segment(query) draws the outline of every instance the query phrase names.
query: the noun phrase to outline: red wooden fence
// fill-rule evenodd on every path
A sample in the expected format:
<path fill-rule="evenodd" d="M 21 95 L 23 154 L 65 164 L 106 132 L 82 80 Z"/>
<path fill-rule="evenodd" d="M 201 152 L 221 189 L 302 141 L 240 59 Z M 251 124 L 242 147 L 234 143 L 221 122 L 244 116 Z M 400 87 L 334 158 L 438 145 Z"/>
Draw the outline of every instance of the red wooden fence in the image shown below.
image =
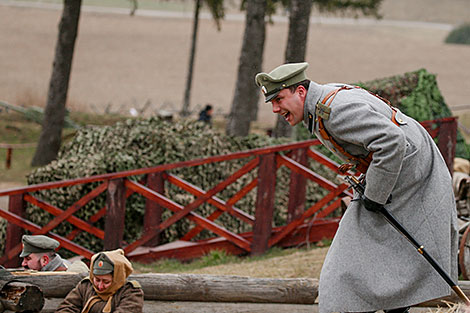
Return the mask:
<path fill-rule="evenodd" d="M 21 237 L 25 229 L 34 234 L 44 234 L 58 240 L 62 247 L 88 259 L 96 252 L 83 247 L 72 241 L 82 230 L 102 240 L 106 250 L 123 247 L 126 254 L 131 260 L 146 262 L 165 257 L 188 259 L 200 256 L 213 249 L 223 249 L 232 254 L 261 254 L 274 245 L 285 247 L 299 244 L 306 241 L 311 242 L 334 237 L 339 219 L 330 215 L 340 206 L 342 197 L 351 195 L 346 184 L 335 185 L 308 167 L 310 158 L 337 173 L 337 164 L 310 147 L 320 144 L 317 139 L 289 144 L 269 147 L 152 167 L 69 180 L 45 183 L 0 192 L 0 196 L 9 196 L 9 210 L 0 210 L 0 216 L 8 220 L 5 248 L 5 252 L 0 259 L 0 264 L 11 268 L 19 265 L 18 255 L 21 250 Z M 244 160 L 245 164 L 231 175 L 208 190 L 203 190 L 170 173 L 173 169 L 226 161 L 235 159 Z M 130 243 L 123 242 L 125 223 L 126 198 L 136 193 L 146 198 L 144 230 L 140 238 Z M 99 182 L 97 187 L 67 208 L 58 208 L 35 196 L 34 191 L 59 188 Z M 448 165 L 452 165 L 455 148 L 456 118 L 451 118 L 424 123 L 429 132 L 435 137 Z M 289 195 L 286 225 L 272 228 L 276 180 L 276 172 L 281 166 L 291 170 L 290 183 L 285 182 Z M 177 241 L 164 245 L 159 245 L 159 233 L 185 217 L 197 225 Z M 82 220 L 73 215 L 90 201 L 102 193 L 106 193 L 106 206 L 102 208 L 88 220 Z M 252 231 L 244 233 L 234 233 L 214 222 L 222 214 L 229 214 L 250 225 Z M 54 217 L 41 228 L 25 218 L 26 202 L 51 213 Z M 253 180 L 241 188 L 228 200 L 221 200 L 217 194 L 246 174 L 256 170 L 257 174 Z M 184 206 L 165 196 L 165 184 L 172 184 L 194 195 L 196 199 Z M 307 180 L 311 180 L 328 191 L 327 195 L 309 207 L 305 207 Z M 234 205 L 255 187 L 257 194 L 255 215 L 251 216 Z M 52 231 L 59 225 L 66 222 L 75 228 L 65 236 L 59 236 Z M 217 208 L 208 216 L 201 216 L 193 210 L 206 203 Z M 204 229 L 216 235 L 213 239 L 198 241 L 192 239 Z M 95 223 L 102 218 L 106 219 L 104 229 L 96 228 Z M 166 209 L 174 213 L 168 218 L 162 221 L 162 213 Z M 137 182 L 136 176 L 145 177 Z"/>

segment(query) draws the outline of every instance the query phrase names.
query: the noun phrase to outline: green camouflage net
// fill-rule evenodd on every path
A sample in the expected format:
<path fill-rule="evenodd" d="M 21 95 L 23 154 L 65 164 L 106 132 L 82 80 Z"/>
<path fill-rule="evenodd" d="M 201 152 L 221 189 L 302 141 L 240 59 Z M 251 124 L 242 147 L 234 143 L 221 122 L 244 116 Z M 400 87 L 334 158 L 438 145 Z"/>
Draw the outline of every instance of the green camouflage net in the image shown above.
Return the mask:
<path fill-rule="evenodd" d="M 433 120 L 453 116 L 451 112 L 439 90 L 435 75 L 427 72 L 424 68 L 416 71 L 397 76 L 365 82 L 361 82 L 356 84 L 389 100 L 393 106 L 398 107 L 401 111 L 419 121 Z M 457 137 L 456 157 L 468 159 L 470 157 L 468 145 L 466 143 L 462 134 L 458 130 Z"/>

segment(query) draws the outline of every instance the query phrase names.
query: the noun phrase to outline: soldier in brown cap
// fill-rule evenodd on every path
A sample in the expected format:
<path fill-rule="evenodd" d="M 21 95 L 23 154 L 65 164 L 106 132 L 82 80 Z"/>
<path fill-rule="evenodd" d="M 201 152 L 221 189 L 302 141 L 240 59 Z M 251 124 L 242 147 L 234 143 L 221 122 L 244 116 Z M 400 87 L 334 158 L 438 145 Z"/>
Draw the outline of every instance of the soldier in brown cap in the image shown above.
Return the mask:
<path fill-rule="evenodd" d="M 23 247 L 20 257 L 23 258 L 22 265 L 25 269 L 28 269 L 40 271 L 67 271 L 70 264 L 67 260 L 62 259 L 60 255 L 55 250 L 59 247 L 60 243 L 56 240 L 43 235 L 23 235 L 22 239 Z"/>
<path fill-rule="evenodd" d="M 69 293 L 56 311 L 62 313 L 74 312 L 89 313 L 126 312 L 138 313 L 142 312 L 144 299 L 143 292 L 139 283 L 135 281 L 128 281 L 127 277 L 132 273 L 133 269 L 131 264 L 125 256 L 122 249 L 118 249 L 111 251 L 107 251 L 96 254 L 92 257 L 89 278 L 84 279 Z"/>

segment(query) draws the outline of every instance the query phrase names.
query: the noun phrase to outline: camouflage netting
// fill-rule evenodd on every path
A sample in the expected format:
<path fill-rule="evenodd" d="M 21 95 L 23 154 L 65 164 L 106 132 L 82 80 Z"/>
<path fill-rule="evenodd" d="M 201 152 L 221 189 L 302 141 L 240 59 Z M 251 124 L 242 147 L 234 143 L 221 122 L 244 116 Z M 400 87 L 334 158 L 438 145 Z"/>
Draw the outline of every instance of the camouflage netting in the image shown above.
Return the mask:
<path fill-rule="evenodd" d="M 419 121 L 432 120 L 452 116 L 452 114 L 439 90 L 435 75 L 427 72 L 424 68 L 416 71 L 397 76 L 365 82 L 358 83 L 358 85 L 389 100 L 393 106 L 398 107 L 401 111 Z M 461 133 L 457 132 L 457 138 L 456 157 L 470 158 L 469 149 Z"/>
<path fill-rule="evenodd" d="M 251 135 L 247 137 L 239 138 L 222 135 L 203 123 L 193 121 L 169 122 L 154 118 L 143 120 L 130 120 L 105 127 L 88 127 L 80 129 L 74 138 L 62 148 L 56 161 L 31 173 L 28 177 L 28 184 L 34 184 L 147 167 L 246 150 L 282 143 L 280 140 L 260 135 Z M 247 162 L 242 159 L 173 170 L 169 172 L 205 190 L 209 190 Z M 135 193 L 126 200 L 125 235 L 124 241 L 131 242 L 140 236 L 142 229 L 145 204 L 145 198 Z M 38 192 L 36 196 L 64 210 L 97 186 L 97 183 Z M 281 169 L 277 173 L 278 185 L 276 192 L 274 226 L 285 224 L 288 195 L 289 170 Z M 194 225 L 185 219 L 164 230 L 162 237 L 163 243 L 179 239 Z M 216 196 L 226 201 L 257 175 L 256 169 L 252 173 L 245 175 Z M 233 232 L 251 231 L 251 226 L 224 213 L 216 222 Z M 182 205 L 189 204 L 195 197 L 166 182 L 166 196 Z M 87 219 L 105 205 L 105 195 L 102 194 L 76 213 L 77 218 Z M 28 206 L 27 211 L 28 219 L 40 225 L 44 225 L 51 220 L 52 216 L 34 206 Z M 102 241 L 94 236 L 82 234 L 73 241 L 94 251 L 102 250 Z M 236 207 L 254 216 L 256 188 L 237 203 Z M 315 184 L 308 182 L 308 206 L 317 201 L 327 193 Z M 215 208 L 206 204 L 196 209 L 196 213 L 207 217 Z M 65 222 L 53 231 L 61 235 L 69 233 L 73 226 Z M 314 164 L 315 171 L 334 180 L 335 175 L 318 164 Z M 213 237 L 214 233 L 202 232 L 196 239 Z M 165 209 L 163 219 L 168 218 L 172 213 Z M 101 220 L 96 225 L 103 229 L 105 221 Z M 131 179 L 138 180 L 143 177 L 134 177 Z"/>

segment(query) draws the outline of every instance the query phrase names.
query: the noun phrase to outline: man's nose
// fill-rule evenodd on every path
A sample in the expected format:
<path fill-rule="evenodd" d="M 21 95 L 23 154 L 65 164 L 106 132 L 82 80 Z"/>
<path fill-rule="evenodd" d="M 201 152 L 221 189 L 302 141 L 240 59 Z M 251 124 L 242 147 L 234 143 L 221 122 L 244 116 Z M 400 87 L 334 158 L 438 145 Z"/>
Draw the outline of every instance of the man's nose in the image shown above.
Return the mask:
<path fill-rule="evenodd" d="M 274 103 L 272 103 L 272 112 L 274 113 L 278 113 L 280 110 L 280 108 L 278 104 Z"/>
<path fill-rule="evenodd" d="M 21 267 L 25 267 L 27 264 L 26 260 L 23 260 L 21 265 L 23 266 Z"/>

